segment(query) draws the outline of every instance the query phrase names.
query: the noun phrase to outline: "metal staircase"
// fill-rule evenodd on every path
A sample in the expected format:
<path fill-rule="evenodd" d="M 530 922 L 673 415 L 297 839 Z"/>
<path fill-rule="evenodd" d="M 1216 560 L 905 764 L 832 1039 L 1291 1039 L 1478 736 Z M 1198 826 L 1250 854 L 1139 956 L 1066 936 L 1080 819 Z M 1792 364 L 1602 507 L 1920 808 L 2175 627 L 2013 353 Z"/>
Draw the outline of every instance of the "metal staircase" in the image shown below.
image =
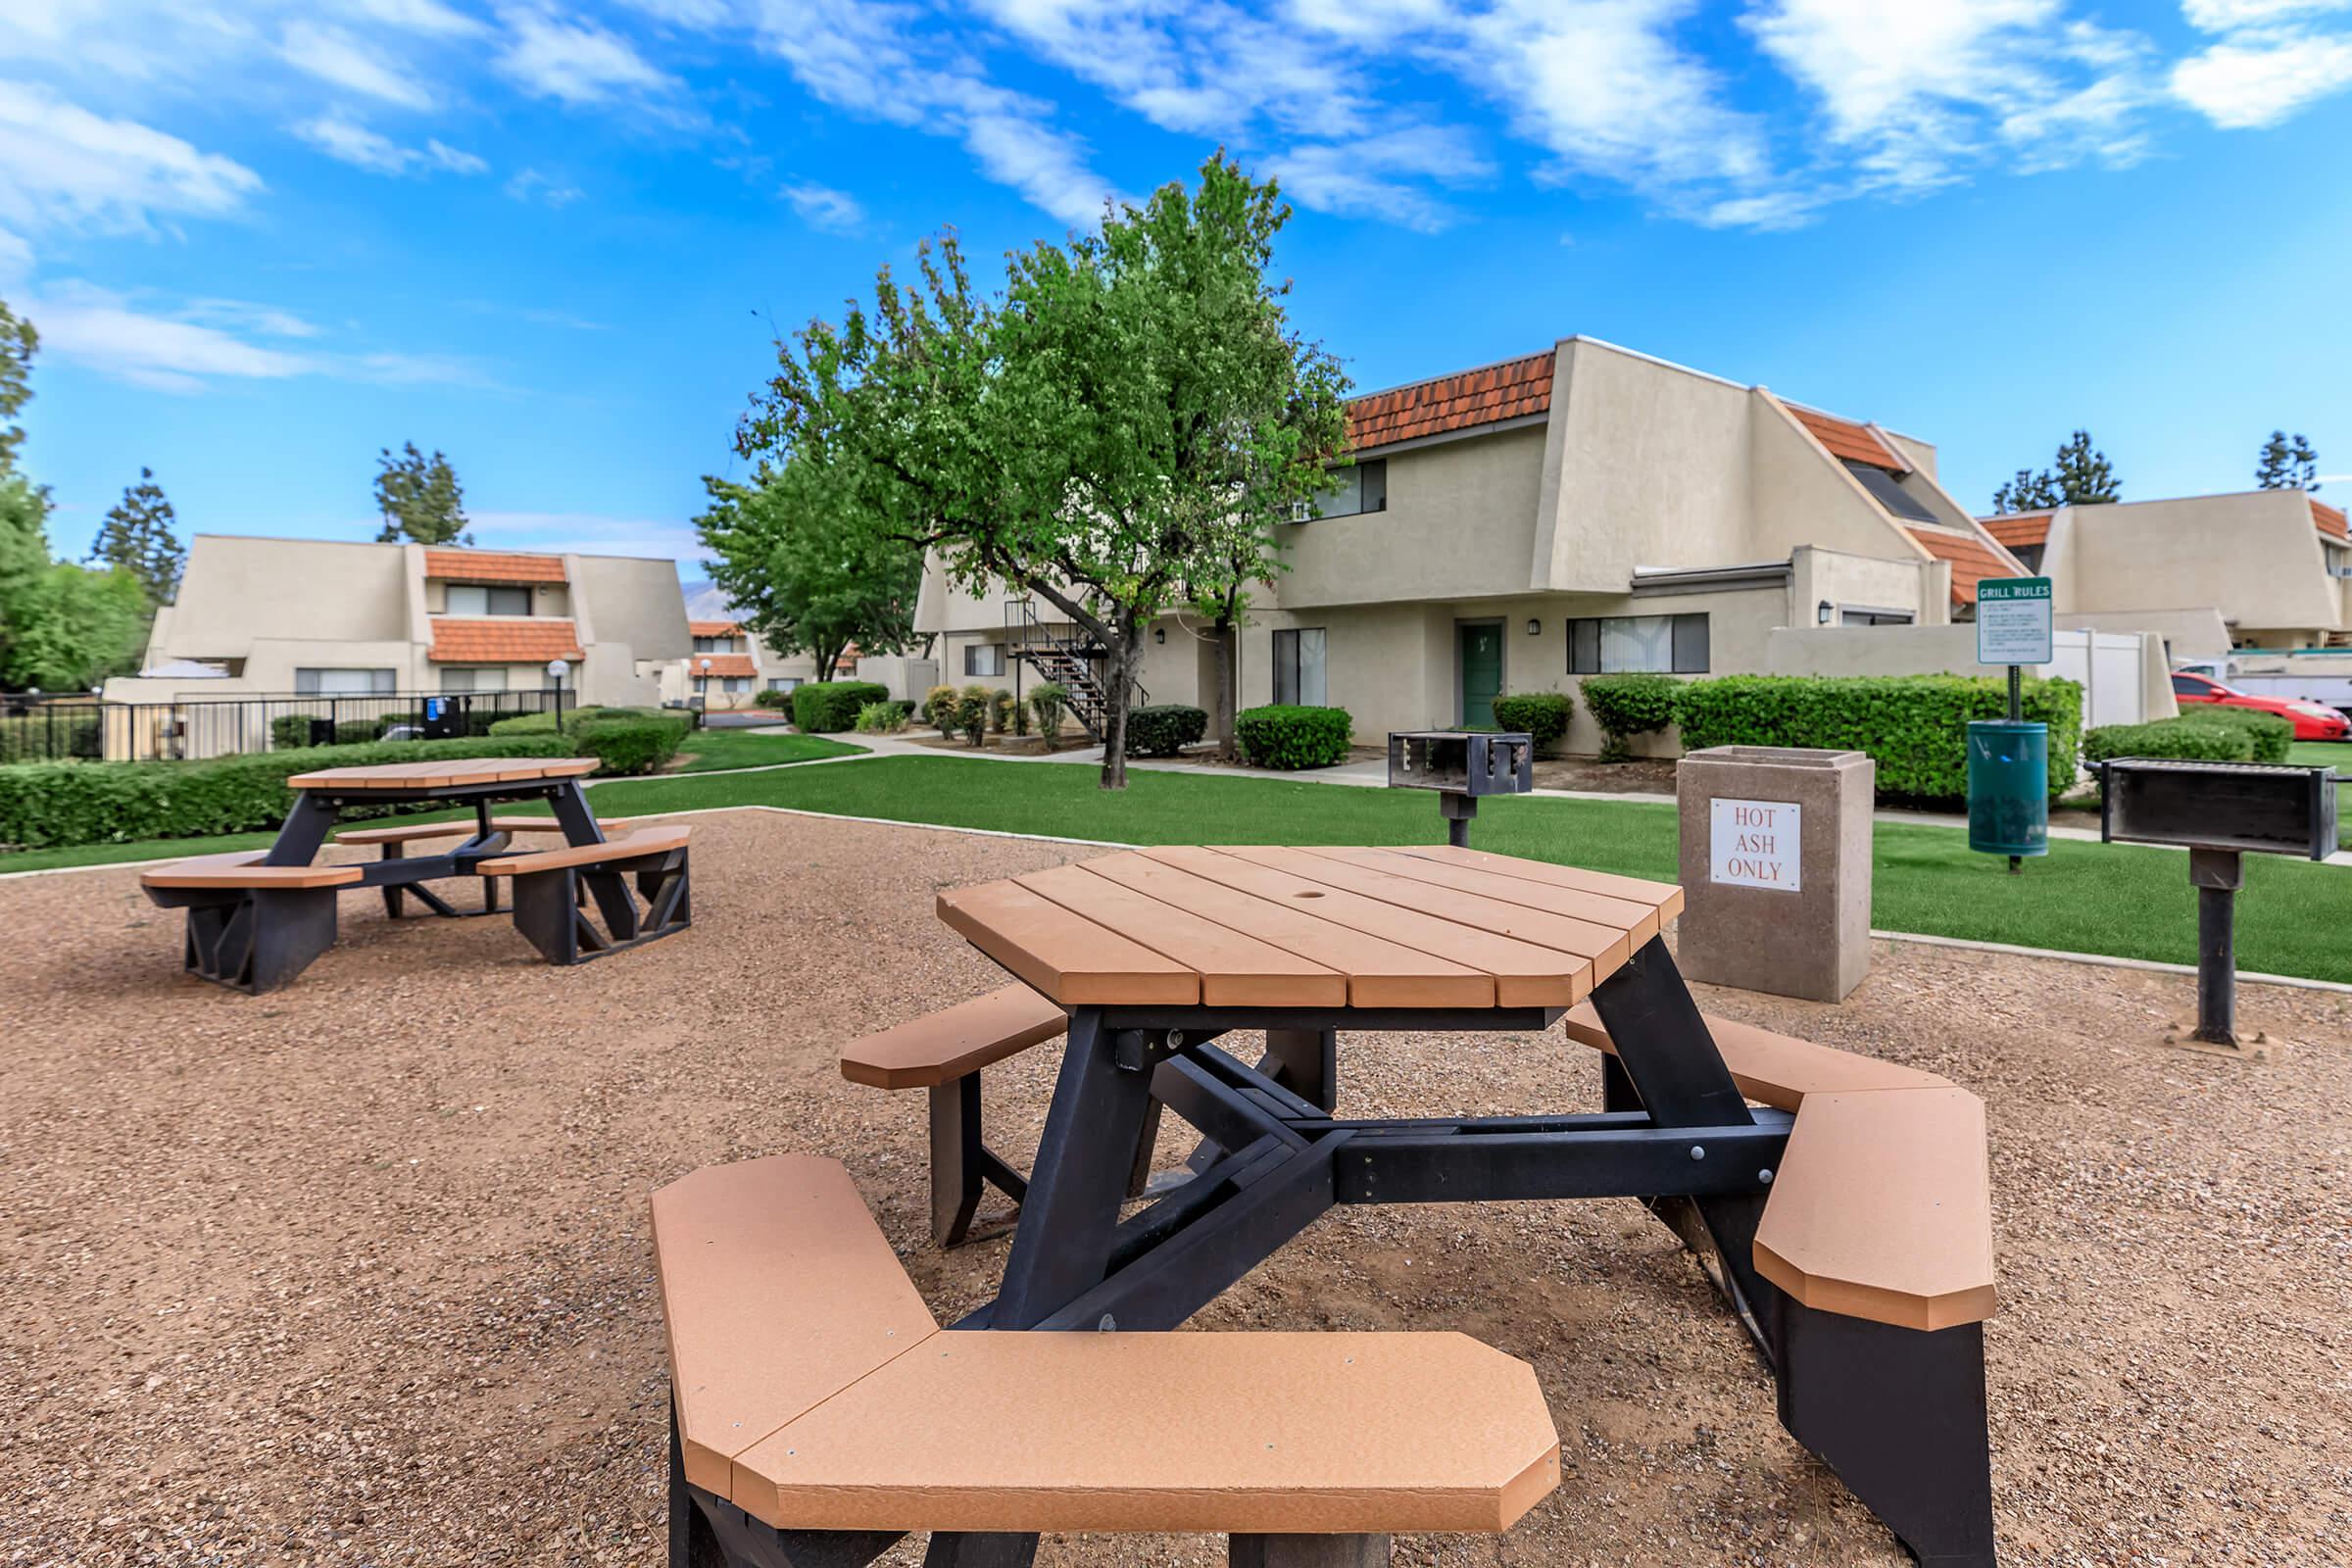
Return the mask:
<path fill-rule="evenodd" d="M 1074 622 L 1050 622 L 1039 619 L 1033 599 L 1006 600 L 1004 608 L 1004 642 L 1008 655 L 1026 664 L 1040 679 L 1060 684 L 1068 694 L 1068 710 L 1095 742 L 1103 742 L 1108 698 L 1101 671 L 1107 659 L 1107 650 L 1084 627 Z M 1135 707 L 1149 703 L 1149 693 L 1138 683 L 1132 696 Z"/>

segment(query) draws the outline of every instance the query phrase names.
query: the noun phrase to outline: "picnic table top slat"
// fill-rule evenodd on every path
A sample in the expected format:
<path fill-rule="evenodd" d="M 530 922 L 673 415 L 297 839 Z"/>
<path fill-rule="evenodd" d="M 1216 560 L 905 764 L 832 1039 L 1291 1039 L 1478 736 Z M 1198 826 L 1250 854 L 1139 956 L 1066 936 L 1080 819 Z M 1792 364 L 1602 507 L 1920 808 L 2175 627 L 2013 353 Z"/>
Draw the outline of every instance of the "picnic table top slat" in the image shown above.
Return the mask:
<path fill-rule="evenodd" d="M 1066 1006 L 1115 1004 L 1195 1004 L 1200 997 L 1197 972 L 1138 944 L 1105 931 L 1052 901 L 1010 880 L 939 893 L 936 908 L 940 918 L 994 960 L 1046 997 Z"/>
<path fill-rule="evenodd" d="M 1190 968 L 1200 977 L 1201 1003 L 1210 1005 L 1298 1005 L 1334 1007 L 1348 1005 L 1348 976 L 1246 933 L 1218 924 L 1187 909 L 1072 864 L 1018 876 L 1015 882 L 1097 925 Z"/>
<path fill-rule="evenodd" d="M 368 764 L 320 769 L 293 776 L 286 781 L 289 788 L 301 790 L 360 791 L 453 787 L 575 777 L 593 771 L 598 764 L 595 759 L 485 758 Z"/>
<path fill-rule="evenodd" d="M 1657 905 L 1609 897 L 1518 873 L 1504 874 L 1483 868 L 1428 858 L 1396 849 L 1383 848 L 1349 849 L 1310 848 L 1308 853 L 1341 859 L 1396 876 L 1563 915 L 1621 932 L 1635 949 L 1658 934 L 1659 921 Z"/>

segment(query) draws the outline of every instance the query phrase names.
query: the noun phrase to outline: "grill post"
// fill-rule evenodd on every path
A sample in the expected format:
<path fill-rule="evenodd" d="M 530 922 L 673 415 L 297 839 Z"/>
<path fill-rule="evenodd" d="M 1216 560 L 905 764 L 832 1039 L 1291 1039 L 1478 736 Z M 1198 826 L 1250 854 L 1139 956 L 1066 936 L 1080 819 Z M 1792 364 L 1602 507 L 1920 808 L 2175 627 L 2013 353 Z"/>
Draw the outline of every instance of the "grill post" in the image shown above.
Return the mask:
<path fill-rule="evenodd" d="M 2194 848 L 2189 851 L 2192 885 L 2198 890 L 2198 1021 L 2191 1038 L 2204 1043 L 2229 1046 L 2237 1044 L 2234 1020 L 2235 983 L 2233 941 L 2234 895 L 2242 885 L 2242 858 L 2239 851 Z"/>

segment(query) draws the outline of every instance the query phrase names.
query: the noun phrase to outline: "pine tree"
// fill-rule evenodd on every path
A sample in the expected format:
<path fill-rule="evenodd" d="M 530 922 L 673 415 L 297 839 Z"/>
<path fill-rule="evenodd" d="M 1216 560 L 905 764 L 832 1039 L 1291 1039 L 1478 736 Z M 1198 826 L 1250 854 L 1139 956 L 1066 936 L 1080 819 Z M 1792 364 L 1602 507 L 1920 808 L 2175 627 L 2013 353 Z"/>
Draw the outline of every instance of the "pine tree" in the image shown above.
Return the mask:
<path fill-rule="evenodd" d="M 381 450 L 374 491 L 384 522 L 376 541 L 397 543 L 405 539 L 427 545 L 470 544 L 460 485 L 445 456 L 436 449 L 427 460 L 413 442 L 404 443 L 404 455 L 397 458 L 387 449 Z"/>
<path fill-rule="evenodd" d="M 2078 429 L 2056 452 L 2053 468 L 2036 471 L 2020 468 L 2013 480 L 1997 488 L 1992 502 L 1996 513 L 2047 510 L 2063 506 L 2112 503 L 2120 499 L 2120 484 L 2106 456 L 2092 446 L 2087 430 Z"/>
<path fill-rule="evenodd" d="M 137 577 L 153 605 L 172 603 L 184 564 L 185 550 L 173 533 L 174 510 L 149 468 L 142 466 L 140 482 L 126 487 L 122 500 L 108 513 L 88 561 L 125 569 Z"/>
<path fill-rule="evenodd" d="M 4 301 L 0 301 L 0 475 L 14 468 L 16 453 L 25 434 L 13 418 L 30 398 L 29 368 L 40 339 L 31 322 L 14 316 Z"/>
<path fill-rule="evenodd" d="M 2012 480 L 1997 488 L 1992 499 L 1995 513 L 2018 513 L 2047 510 L 2063 504 L 2054 480 L 2046 470 L 2041 472 L 2020 468 Z"/>
<path fill-rule="evenodd" d="M 2260 452 L 2256 476 L 2258 487 L 2265 489 L 2287 488 L 2314 491 L 2321 487 L 2317 474 L 2318 456 L 2304 435 L 2298 432 L 2290 439 L 2284 431 L 2275 429 Z"/>

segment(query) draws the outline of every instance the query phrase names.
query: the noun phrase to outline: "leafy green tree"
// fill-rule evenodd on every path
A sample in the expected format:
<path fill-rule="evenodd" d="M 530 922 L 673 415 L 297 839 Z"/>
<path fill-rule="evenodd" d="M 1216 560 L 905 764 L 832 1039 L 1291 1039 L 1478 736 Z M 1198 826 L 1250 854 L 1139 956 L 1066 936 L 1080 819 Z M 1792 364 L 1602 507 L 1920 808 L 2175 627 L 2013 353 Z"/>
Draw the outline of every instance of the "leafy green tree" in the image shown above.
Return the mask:
<path fill-rule="evenodd" d="M 373 491 L 384 521 L 377 542 L 412 541 L 428 545 L 470 544 L 460 483 L 444 455 L 436 449 L 428 459 L 410 441 L 399 458 L 383 448 Z"/>
<path fill-rule="evenodd" d="M 55 691 L 79 691 L 99 686 L 107 676 L 135 671 L 146 638 L 152 610 L 140 578 L 127 569 L 93 570 L 69 563 L 53 563 L 33 578 L 17 598 L 11 617 L 18 634 L 10 639 L 4 677 L 9 685 Z"/>
<path fill-rule="evenodd" d="M 142 466 L 139 484 L 127 486 L 121 501 L 110 510 L 93 546 L 89 561 L 127 570 L 142 583 L 151 604 L 162 606 L 172 601 L 184 565 L 185 550 L 174 534 L 175 512 L 149 468 Z"/>
<path fill-rule="evenodd" d="M 899 653 L 916 641 L 912 615 L 924 566 L 921 549 L 891 531 L 885 520 L 863 514 L 856 487 L 823 469 L 813 457 L 797 457 L 776 467 L 763 463 L 750 485 L 706 476 L 711 506 L 695 520 L 699 535 L 711 554 L 710 576 L 764 644 L 781 654 L 810 653 L 820 680 L 831 680 L 847 647 L 879 654 Z"/>
<path fill-rule="evenodd" d="M 2065 506 L 2112 503 L 2120 499 L 2120 484 L 2105 454 L 2094 448 L 2086 430 L 2078 429 L 2057 451 L 2052 467 L 2038 472 L 2021 468 L 2012 480 L 1996 488 L 1992 502 L 1995 513 L 2039 511 Z"/>
<path fill-rule="evenodd" d="M 14 421 L 18 413 L 30 398 L 29 369 L 40 339 L 32 323 L 14 315 L 4 300 L 0 300 L 0 475 L 14 468 L 16 454 L 25 434 Z"/>
<path fill-rule="evenodd" d="M 2287 488 L 2312 491 L 2322 488 L 2317 473 L 2318 461 L 2316 453 L 2303 434 L 2298 433 L 2289 438 L 2283 430 L 2274 430 L 2260 453 L 2256 474 L 2258 486 L 2264 489 Z"/>

